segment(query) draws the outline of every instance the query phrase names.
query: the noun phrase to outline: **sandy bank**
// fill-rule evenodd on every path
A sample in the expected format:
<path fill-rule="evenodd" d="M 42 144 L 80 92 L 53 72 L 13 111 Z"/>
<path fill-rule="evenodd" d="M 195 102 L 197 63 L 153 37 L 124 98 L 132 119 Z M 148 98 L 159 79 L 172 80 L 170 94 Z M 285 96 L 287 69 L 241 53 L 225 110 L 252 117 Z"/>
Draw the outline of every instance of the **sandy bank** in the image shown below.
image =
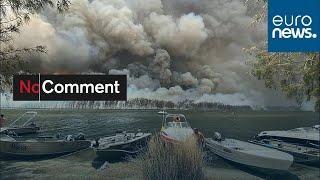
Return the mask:
<path fill-rule="evenodd" d="M 1 172 L 0 173 L 1 179 L 41 179 L 50 180 L 63 179 L 67 180 L 76 179 L 103 179 L 114 180 L 121 179 L 132 180 L 141 179 L 141 173 L 137 170 L 134 162 L 125 162 L 111 163 L 104 170 L 99 170 L 95 168 L 92 160 L 94 156 L 94 152 L 90 150 L 85 152 L 63 158 L 54 159 L 38 161 L 0 161 Z M 227 167 L 224 167 L 212 165 L 204 168 L 205 177 L 209 180 L 222 179 L 236 179 L 253 180 L 266 178 L 266 176 L 259 176 L 259 175 L 241 170 L 229 165 L 223 165 Z M 286 180 L 286 177 L 293 179 L 319 179 L 319 168 L 312 167 L 296 164 L 294 164 L 290 169 L 289 176 L 284 177 Z"/>

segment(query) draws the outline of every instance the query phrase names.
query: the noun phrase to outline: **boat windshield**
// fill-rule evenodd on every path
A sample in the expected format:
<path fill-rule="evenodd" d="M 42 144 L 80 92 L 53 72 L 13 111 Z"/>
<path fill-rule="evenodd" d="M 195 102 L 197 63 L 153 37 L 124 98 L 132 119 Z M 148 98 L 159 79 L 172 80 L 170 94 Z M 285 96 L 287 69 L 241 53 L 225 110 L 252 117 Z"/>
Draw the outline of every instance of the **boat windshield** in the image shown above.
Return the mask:
<path fill-rule="evenodd" d="M 167 122 L 167 127 L 189 127 L 188 123 L 186 122 Z"/>
<path fill-rule="evenodd" d="M 169 114 L 171 115 L 166 116 L 166 124 L 164 124 L 168 127 L 182 127 L 180 128 L 190 127 L 190 126 L 187 122 L 185 116 L 181 115 L 173 115 Z"/>

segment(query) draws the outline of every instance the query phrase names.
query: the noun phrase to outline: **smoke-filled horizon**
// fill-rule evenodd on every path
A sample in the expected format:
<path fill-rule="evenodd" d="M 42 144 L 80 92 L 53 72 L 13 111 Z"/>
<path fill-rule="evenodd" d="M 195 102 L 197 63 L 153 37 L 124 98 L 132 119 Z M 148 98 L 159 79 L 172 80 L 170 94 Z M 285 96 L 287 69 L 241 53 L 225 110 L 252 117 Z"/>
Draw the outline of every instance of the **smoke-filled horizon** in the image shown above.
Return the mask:
<path fill-rule="evenodd" d="M 46 9 L 41 15 L 32 18 L 30 22 L 23 27 L 14 44 L 18 48 L 42 45 L 47 47 L 48 53 L 32 57 L 28 57 L 32 71 L 44 73 L 79 73 L 128 74 L 128 98 L 139 98 L 139 97 L 177 102 L 189 99 L 198 101 L 219 102 L 232 105 L 266 106 L 279 105 L 294 105 L 294 100 L 287 98 L 279 92 L 265 88 L 263 82 L 256 80 L 248 75 L 250 67 L 244 63 L 250 58 L 242 49 L 247 48 L 263 40 L 266 35 L 266 26 L 250 27 L 253 20 L 243 0 L 234 0 L 228 1 L 220 0 L 92 0 L 72 0 L 69 12 L 62 15 L 58 13 L 53 9 Z"/>

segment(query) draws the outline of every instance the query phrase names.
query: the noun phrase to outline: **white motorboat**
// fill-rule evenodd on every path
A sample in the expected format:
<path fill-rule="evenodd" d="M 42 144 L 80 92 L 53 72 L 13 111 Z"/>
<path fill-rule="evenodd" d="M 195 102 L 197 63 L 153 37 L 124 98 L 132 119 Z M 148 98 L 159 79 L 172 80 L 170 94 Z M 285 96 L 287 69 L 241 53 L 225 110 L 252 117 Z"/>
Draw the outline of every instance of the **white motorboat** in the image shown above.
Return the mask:
<path fill-rule="evenodd" d="M 133 156 L 136 155 L 146 149 L 148 141 L 151 137 L 151 133 L 145 133 L 141 132 L 135 133 L 120 132 L 115 135 L 101 138 L 95 142 L 93 146 L 99 159 L 112 160 L 116 160 L 123 159 L 129 156 Z"/>
<path fill-rule="evenodd" d="M 194 131 L 186 120 L 186 117 L 182 114 L 167 114 L 167 115 L 163 117 L 162 127 L 160 132 L 160 136 L 163 140 L 174 143 L 178 143 L 182 141 L 184 141 L 193 136 L 194 136 Z"/>
<path fill-rule="evenodd" d="M 0 134 L 8 134 L 13 133 L 18 135 L 25 134 L 35 133 L 41 129 L 34 123 L 36 122 L 31 122 L 35 117 L 37 114 L 37 112 L 26 112 L 14 121 L 7 127 L 1 127 L 0 130 Z M 25 118 L 27 116 L 29 116 L 22 125 L 18 125 L 18 122 Z"/>
<path fill-rule="evenodd" d="M 163 115 L 169 114 L 163 109 L 162 109 L 156 113 Z"/>
<path fill-rule="evenodd" d="M 273 139 L 264 139 L 262 140 L 251 140 L 248 142 L 252 143 L 275 149 L 291 154 L 294 158 L 294 162 L 302 163 L 315 164 L 319 164 L 320 160 L 320 154 L 319 149 L 309 147 L 301 146 L 283 142 L 284 141 Z"/>
<path fill-rule="evenodd" d="M 32 158 L 49 157 L 54 156 L 71 153 L 77 151 L 89 148 L 91 144 L 91 140 L 86 140 L 82 134 L 77 135 L 79 136 L 74 137 L 71 135 L 66 136 L 66 138 L 62 139 L 57 138 L 53 137 L 40 137 L 32 139 L 23 139 L 23 140 L 18 137 L 14 138 L 6 135 L 1 135 L 0 140 L 0 153 L 2 157 L 13 158 Z"/>
<path fill-rule="evenodd" d="M 219 133 L 215 133 L 215 138 L 206 138 L 207 147 L 213 152 L 219 156 L 233 162 L 255 168 L 262 169 L 270 171 L 283 172 L 287 171 L 293 162 L 293 156 L 287 153 L 283 152 L 273 149 L 234 139 L 221 138 L 221 136 Z"/>
<path fill-rule="evenodd" d="M 281 140 L 285 142 L 299 145 L 317 148 L 319 148 L 320 142 L 319 130 L 317 129 L 318 125 L 311 127 L 298 128 L 284 131 L 264 131 L 258 134 L 256 138 L 261 139 L 276 139 Z"/>

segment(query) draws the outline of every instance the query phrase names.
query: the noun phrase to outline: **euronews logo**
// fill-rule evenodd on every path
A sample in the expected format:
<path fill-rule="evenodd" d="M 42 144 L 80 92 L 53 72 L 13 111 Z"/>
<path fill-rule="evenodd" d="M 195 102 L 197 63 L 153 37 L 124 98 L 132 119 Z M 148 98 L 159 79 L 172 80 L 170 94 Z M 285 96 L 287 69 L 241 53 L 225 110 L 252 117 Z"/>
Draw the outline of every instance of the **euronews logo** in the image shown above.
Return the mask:
<path fill-rule="evenodd" d="M 312 18 L 308 15 L 300 16 L 302 15 L 292 16 L 294 15 L 289 16 L 285 15 L 284 17 L 277 15 L 272 18 L 272 22 L 275 27 L 272 31 L 272 38 L 317 38 L 317 34 L 312 32 L 312 29 L 310 25 L 313 23 Z M 281 28 L 284 24 L 285 28 Z"/>
<path fill-rule="evenodd" d="M 297 0 L 268 0 L 268 52 L 320 52 L 320 13 L 317 8 L 320 7 L 320 0 L 303 0 L 305 1 Z"/>

